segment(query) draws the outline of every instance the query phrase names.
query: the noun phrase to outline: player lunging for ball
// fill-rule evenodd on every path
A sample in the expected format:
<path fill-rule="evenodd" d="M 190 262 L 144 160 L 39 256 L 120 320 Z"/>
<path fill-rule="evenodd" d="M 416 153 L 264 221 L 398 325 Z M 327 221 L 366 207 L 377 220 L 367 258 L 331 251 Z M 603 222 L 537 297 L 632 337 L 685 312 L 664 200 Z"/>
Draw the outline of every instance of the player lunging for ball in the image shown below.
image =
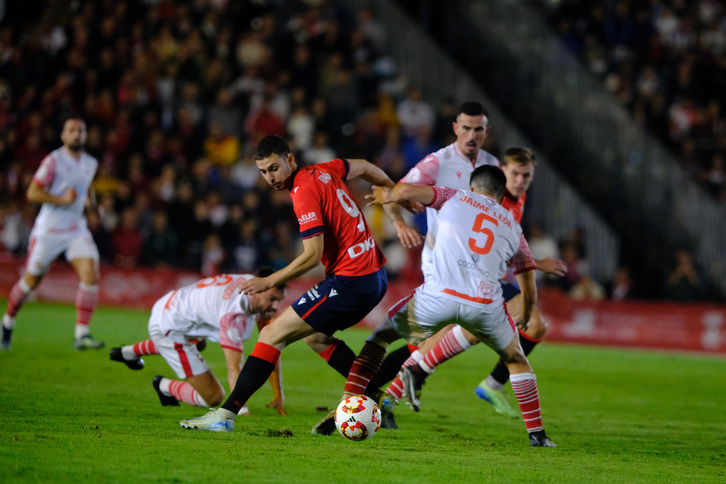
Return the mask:
<path fill-rule="evenodd" d="M 284 140 L 278 136 L 268 136 L 260 142 L 255 159 L 259 170 L 267 183 L 275 190 L 289 190 L 303 240 L 303 252 L 287 266 L 265 278 L 253 278 L 239 285 L 242 292 L 252 295 L 304 274 L 322 261 L 326 268 L 326 278 L 311 288 L 261 331 L 256 345 L 246 362 L 229 397 L 221 407 L 199 418 L 180 421 L 183 428 L 231 432 L 238 411 L 261 386 L 271 373 L 284 347 L 300 339 L 311 337 L 331 338 L 335 331 L 345 329 L 359 322 L 380 302 L 387 288 L 387 278 L 383 267 L 385 259 L 374 241 L 364 217 L 344 182 L 359 177 L 373 184 L 391 187 L 395 185 L 381 169 L 363 160 L 336 159 L 326 163 L 298 168 L 295 157 Z"/>

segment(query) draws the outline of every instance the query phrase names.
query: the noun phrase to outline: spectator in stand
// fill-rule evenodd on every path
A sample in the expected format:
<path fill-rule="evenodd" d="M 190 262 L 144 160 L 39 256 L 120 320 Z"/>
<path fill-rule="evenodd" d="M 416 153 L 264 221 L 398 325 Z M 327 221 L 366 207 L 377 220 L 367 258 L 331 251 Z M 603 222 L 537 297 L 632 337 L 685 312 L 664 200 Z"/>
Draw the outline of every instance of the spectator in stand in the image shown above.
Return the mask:
<path fill-rule="evenodd" d="M 172 267 L 176 265 L 178 261 L 178 249 L 179 243 L 177 235 L 168 225 L 168 217 L 165 211 L 161 210 L 154 211 L 152 224 L 150 231 L 144 238 L 140 264 L 155 267 Z"/>
<path fill-rule="evenodd" d="M 213 165 L 222 166 L 228 166 L 238 161 L 240 154 L 240 143 L 238 138 L 226 131 L 223 125 L 220 121 L 214 120 L 209 123 L 209 134 L 204 143 L 205 156 Z"/>
<path fill-rule="evenodd" d="M 560 249 L 560 256 L 567 269 L 566 275 L 559 280 L 561 287 L 564 291 L 568 292 L 579 283 L 582 278 L 589 270 L 586 262 L 582 258 L 576 243 L 572 241 L 568 241 L 563 243 Z"/>
<path fill-rule="evenodd" d="M 701 273 L 697 268 L 692 256 L 691 252 L 685 249 L 679 249 L 676 253 L 674 266 L 671 272 L 669 273 L 665 282 L 665 293 L 668 298 L 678 302 L 688 302 L 699 301 L 705 296 L 704 285 L 704 278 Z"/>
<path fill-rule="evenodd" d="M 313 141 L 310 148 L 303 152 L 302 158 L 305 164 L 314 164 L 325 163 L 335 158 L 335 153 L 330 146 L 328 140 L 328 134 L 324 131 L 316 131 L 313 136 Z"/>
<path fill-rule="evenodd" d="M 606 295 L 603 286 L 593 279 L 590 274 L 586 272 L 587 273 L 581 274 L 580 280 L 570 289 L 568 293 L 571 298 L 578 300 L 585 300 L 598 301 L 604 299 Z"/>
<path fill-rule="evenodd" d="M 608 291 L 608 295 L 612 300 L 619 301 L 634 298 L 634 293 L 633 282 L 631 278 L 630 273 L 627 267 L 621 264 L 617 269 L 613 280 L 611 286 Z"/>
<path fill-rule="evenodd" d="M 122 212 L 119 224 L 114 231 L 112 235 L 112 243 L 114 266 L 125 269 L 132 269 L 136 267 L 139 261 L 142 249 L 142 234 L 138 227 L 138 217 L 135 208 L 131 207 L 127 207 Z"/>
<path fill-rule="evenodd" d="M 398 105 L 397 114 L 403 129 L 403 133 L 405 137 L 410 138 L 416 137 L 419 131 L 419 127 L 424 126 L 433 129 L 435 122 L 435 112 L 429 103 L 423 100 L 423 91 L 419 85 L 414 84 L 409 86 L 406 92 L 406 98 Z"/>
<path fill-rule="evenodd" d="M 538 222 L 532 222 L 529 226 L 527 239 L 529 243 L 530 250 L 535 260 L 541 260 L 547 258 L 555 259 L 559 258 L 559 252 L 557 244 L 554 238 L 545 232 L 542 224 Z M 538 285 L 544 284 L 548 281 L 552 282 L 556 282 L 558 278 L 554 276 L 550 276 L 541 271 L 535 272 L 535 278 Z"/>

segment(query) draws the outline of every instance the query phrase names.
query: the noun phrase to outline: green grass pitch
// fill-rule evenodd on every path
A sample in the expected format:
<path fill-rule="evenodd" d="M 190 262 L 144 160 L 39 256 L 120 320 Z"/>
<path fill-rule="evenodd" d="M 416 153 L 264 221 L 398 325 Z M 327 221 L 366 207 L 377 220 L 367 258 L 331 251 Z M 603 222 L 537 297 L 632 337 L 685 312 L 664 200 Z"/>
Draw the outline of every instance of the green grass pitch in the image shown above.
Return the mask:
<path fill-rule="evenodd" d="M 238 418 L 234 433 L 222 434 L 182 430 L 178 420 L 202 415 L 206 410 L 188 406 L 161 407 L 150 383 L 155 374 L 174 376 L 160 356 L 147 357 L 144 371 L 132 371 L 108 358 L 109 347 L 146 339 L 147 312 L 100 308 L 94 317 L 92 334 L 107 343 L 106 350 L 81 352 L 72 350 L 73 306 L 29 302 L 19 316 L 11 352 L 0 354 L 0 482 L 96 482 L 100 483 L 195 482 L 286 482 L 290 483 L 391 482 L 555 482 L 601 482 L 614 483 L 657 482 L 726 483 L 726 358 L 697 355 L 575 346 L 545 343 L 530 358 L 537 374 L 546 430 L 559 448 L 530 449 L 523 422 L 496 416 L 488 405 L 475 397 L 473 388 L 494 364 L 495 354 L 481 345 L 441 366 L 424 387 L 420 414 L 401 404 L 396 413 L 400 430 L 381 430 L 368 442 L 349 442 L 338 434 L 329 437 L 309 435 L 311 427 L 325 414 L 319 407 L 335 407 L 342 393 L 343 379 L 302 343 L 297 343 L 282 351 L 287 417 L 281 417 L 265 407 L 273 395 L 267 384 L 248 402 L 253 416 Z M 203 354 L 226 387 L 226 372 L 220 347 L 211 343 Z M 369 331 L 354 329 L 339 333 L 357 352 Z M 254 341 L 248 341 L 246 351 L 251 351 Z"/>

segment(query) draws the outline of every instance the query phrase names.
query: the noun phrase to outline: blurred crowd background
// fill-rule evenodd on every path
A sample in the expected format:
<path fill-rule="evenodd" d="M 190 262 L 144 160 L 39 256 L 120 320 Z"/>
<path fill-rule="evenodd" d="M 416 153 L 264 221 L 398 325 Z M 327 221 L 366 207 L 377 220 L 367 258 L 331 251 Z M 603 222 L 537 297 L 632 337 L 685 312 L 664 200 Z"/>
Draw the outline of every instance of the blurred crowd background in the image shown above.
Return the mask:
<path fill-rule="evenodd" d="M 395 182 L 426 155 L 454 141 L 451 124 L 461 100 L 452 92 L 434 100 L 424 98 L 420 86 L 400 74 L 386 50 L 386 33 L 372 6 L 353 7 L 341 0 L 96 0 L 0 2 L 0 250 L 22 256 L 38 207 L 25 201 L 25 188 L 45 155 L 59 146 L 60 125 L 67 114 L 79 113 L 88 124 L 87 150 L 100 161 L 95 187 L 100 211 L 87 220 L 104 262 L 123 268 L 170 266 L 213 274 L 221 271 L 250 272 L 264 263 L 280 269 L 299 252 L 299 233 L 288 195 L 267 189 L 252 160 L 258 140 L 271 133 L 285 136 L 303 163 L 324 162 L 336 157 L 364 158 L 379 165 Z M 679 156 L 684 166 L 714 197 L 726 203 L 726 124 L 723 113 L 726 78 L 726 13 L 723 2 L 711 0 L 691 1 L 626 0 L 595 2 L 565 0 L 549 3 L 545 10 L 552 27 L 635 118 L 648 127 Z M 571 270 L 566 279 L 540 279 L 577 297 L 622 299 L 639 295 L 626 266 L 619 268 L 613 282 L 588 279 L 586 242 L 576 230 L 564 240 L 554 240 L 544 232 L 542 221 L 531 221 L 524 227 L 537 256 L 561 257 Z M 661 296 L 685 302 L 707 298 L 704 278 L 688 250 L 678 254 Z M 367 218 L 388 255 L 390 276 L 418 279 L 418 253 L 403 250 L 380 212 L 369 211 Z M 495 131 L 484 148 L 499 157 Z M 355 186 L 359 199 L 366 188 Z"/>

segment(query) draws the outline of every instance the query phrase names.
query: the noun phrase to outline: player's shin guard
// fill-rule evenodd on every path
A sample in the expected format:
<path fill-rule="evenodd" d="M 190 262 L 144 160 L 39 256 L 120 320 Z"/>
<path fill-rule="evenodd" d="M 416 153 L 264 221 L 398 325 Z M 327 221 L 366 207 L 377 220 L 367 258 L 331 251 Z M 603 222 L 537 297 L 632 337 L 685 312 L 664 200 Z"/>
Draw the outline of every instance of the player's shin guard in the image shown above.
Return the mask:
<path fill-rule="evenodd" d="M 32 292 L 32 291 L 25 282 L 26 281 L 22 278 L 15 283 L 11 289 L 9 296 L 6 314 L 12 318 L 14 318 Z"/>
<path fill-rule="evenodd" d="M 98 301 L 98 286 L 86 284 L 81 282 L 78 287 L 75 300 L 77 317 L 76 320 L 76 333 L 75 337 L 79 338 L 88 333 L 88 327 L 92 316 Z"/>
<path fill-rule="evenodd" d="M 519 404 L 526 427 L 528 432 L 533 432 L 543 430 L 539 397 L 535 374 L 530 372 L 525 373 L 513 374 L 510 379 L 513 391 Z"/>
<path fill-rule="evenodd" d="M 437 344 L 424 356 L 423 361 L 419 365 L 426 373 L 431 374 L 436 366 L 463 352 L 471 346 L 464 335 L 460 326 L 456 326 L 447 332 Z"/>
<path fill-rule="evenodd" d="M 251 354 L 246 360 L 235 385 L 228 398 L 221 407 L 233 413 L 236 415 L 252 394 L 254 394 L 265 382 L 269 377 L 274 369 L 280 355 L 280 351 L 274 347 L 258 341 Z"/>
<path fill-rule="evenodd" d="M 509 371 L 505 363 L 500 358 L 491 373 L 490 376 L 503 387 L 509 379 L 510 376 Z M 532 338 L 522 331 L 519 331 L 520 344 L 525 355 L 529 355 L 535 347 L 541 340 Z"/>
<path fill-rule="evenodd" d="M 319 354 L 327 363 L 330 366 L 344 377 L 347 378 L 354 361 L 356 357 L 355 353 L 351 350 L 345 342 L 336 338 L 334 343 L 330 345 L 327 349 L 319 353 Z"/>
<path fill-rule="evenodd" d="M 385 356 L 388 345 L 375 339 L 366 341 L 359 355 L 354 362 L 349 373 L 344 390 L 344 395 L 356 395 L 364 393 L 372 377 L 378 370 Z"/>

